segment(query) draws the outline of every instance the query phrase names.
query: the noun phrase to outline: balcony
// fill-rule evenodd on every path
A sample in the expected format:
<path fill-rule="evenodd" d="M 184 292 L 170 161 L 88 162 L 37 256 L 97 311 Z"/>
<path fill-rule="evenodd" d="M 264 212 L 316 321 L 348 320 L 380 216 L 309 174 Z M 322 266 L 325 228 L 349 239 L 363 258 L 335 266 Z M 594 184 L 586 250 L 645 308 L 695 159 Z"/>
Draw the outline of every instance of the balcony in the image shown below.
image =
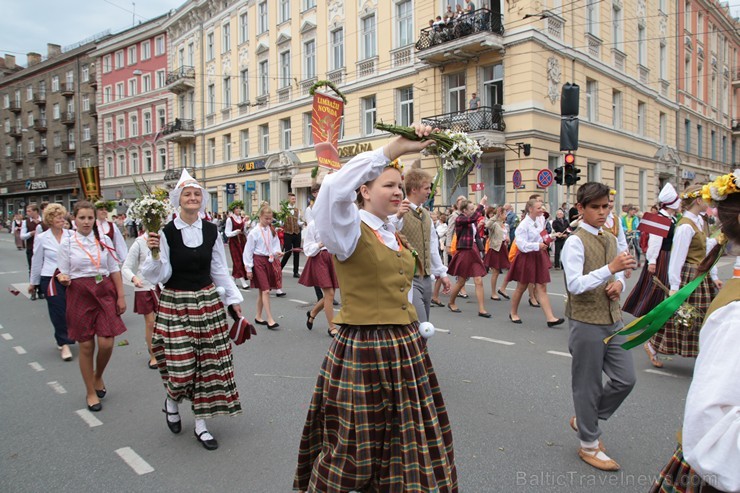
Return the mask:
<path fill-rule="evenodd" d="M 22 127 L 16 126 L 12 127 L 10 127 L 9 136 L 16 138 L 21 138 L 22 136 L 22 131 L 23 131 Z"/>
<path fill-rule="evenodd" d="M 99 146 L 97 135 L 91 135 L 89 141 L 88 141 L 90 146 L 97 149 Z"/>
<path fill-rule="evenodd" d="M 503 40 L 504 28 L 502 15 L 493 13 L 488 9 L 478 9 L 472 12 L 464 14 L 458 19 L 449 24 L 425 28 L 421 30 L 419 39 L 416 44 L 416 55 L 419 60 L 433 66 L 438 66 L 450 63 L 468 61 L 492 50 L 503 50 Z"/>
<path fill-rule="evenodd" d="M 447 129 L 457 132 L 469 133 L 471 137 L 479 141 L 482 148 L 503 148 L 505 141 L 504 131 L 506 127 L 503 118 L 504 111 L 499 104 L 492 107 L 482 107 L 478 109 L 450 113 L 422 118 L 422 123 L 436 128 Z"/>
<path fill-rule="evenodd" d="M 340 85 L 344 84 L 346 77 L 346 71 L 344 67 L 340 68 L 329 72 L 327 72 L 327 79 L 331 82 L 336 85 Z"/>
<path fill-rule="evenodd" d="M 61 84 L 61 87 L 60 92 L 63 96 L 68 97 L 73 97 L 75 92 L 74 83 L 70 82 L 66 82 Z"/>
<path fill-rule="evenodd" d="M 45 133 L 47 130 L 47 123 L 46 119 L 42 118 L 39 118 L 34 120 L 34 124 L 33 126 L 34 130 L 40 133 Z"/>
<path fill-rule="evenodd" d="M 17 152 L 13 152 L 8 156 L 10 161 L 17 164 L 22 164 L 24 160 L 24 156 L 23 153 L 19 152 L 15 151 Z"/>
<path fill-rule="evenodd" d="M 733 119 L 731 123 L 731 127 L 733 136 L 735 136 L 740 135 L 740 119 Z"/>
<path fill-rule="evenodd" d="M 87 110 L 90 116 L 97 116 L 97 111 L 96 104 L 90 104 L 89 107 L 89 109 Z"/>
<path fill-rule="evenodd" d="M 192 120 L 181 119 L 177 118 L 174 122 L 166 125 L 162 132 L 164 139 L 174 142 L 183 143 L 194 141 L 194 121 Z"/>
<path fill-rule="evenodd" d="M 33 99 L 33 103 L 39 106 L 45 106 L 47 101 L 45 92 L 43 93 L 38 92 L 34 94 Z"/>
<path fill-rule="evenodd" d="M 10 101 L 9 105 L 7 109 L 12 112 L 15 113 L 21 113 L 22 109 L 19 101 Z"/>
<path fill-rule="evenodd" d="M 75 113 L 73 112 L 63 112 L 61 115 L 61 123 L 65 125 L 69 125 L 70 126 L 75 124 Z"/>
<path fill-rule="evenodd" d="M 88 85 L 93 88 L 97 88 L 97 82 L 96 71 L 93 67 L 94 67 L 94 64 L 92 64 L 89 72 L 88 79 Z"/>
<path fill-rule="evenodd" d="M 40 160 L 46 160 L 48 157 L 48 150 L 45 146 L 41 146 L 37 148 L 36 153 L 36 157 Z"/>
<path fill-rule="evenodd" d="M 739 87 L 740 87 L 740 69 L 735 69 L 732 75 L 732 85 L 733 89 Z"/>
<path fill-rule="evenodd" d="M 74 154 L 76 151 L 76 146 L 75 142 L 63 141 L 61 147 L 62 152 L 66 154 Z"/>
<path fill-rule="evenodd" d="M 166 82 L 166 86 L 169 91 L 178 94 L 195 88 L 195 68 L 191 66 L 183 66 L 167 74 Z"/>

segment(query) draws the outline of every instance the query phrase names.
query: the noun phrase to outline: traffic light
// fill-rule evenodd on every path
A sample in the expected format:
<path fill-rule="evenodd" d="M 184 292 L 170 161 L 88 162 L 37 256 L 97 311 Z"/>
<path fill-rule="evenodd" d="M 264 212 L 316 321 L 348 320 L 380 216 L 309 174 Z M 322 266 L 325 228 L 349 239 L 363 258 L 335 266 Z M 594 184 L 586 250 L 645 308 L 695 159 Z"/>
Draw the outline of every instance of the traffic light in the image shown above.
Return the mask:
<path fill-rule="evenodd" d="M 563 171 L 564 171 L 563 167 L 558 167 L 554 169 L 555 175 L 555 182 L 560 185 L 564 184 L 563 183 Z"/>
<path fill-rule="evenodd" d="M 579 107 L 579 87 L 577 84 L 565 83 L 562 88 L 561 99 L 561 120 L 560 143 L 560 149 L 570 151 L 578 149 L 578 139 L 579 121 L 578 117 Z"/>
<path fill-rule="evenodd" d="M 530 156 L 531 152 L 531 144 L 523 144 L 522 149 L 523 147 L 523 153 L 525 157 L 526 157 Z"/>
<path fill-rule="evenodd" d="M 574 169 L 575 167 L 571 164 L 566 164 L 564 167 L 564 176 L 563 180 L 565 185 L 570 186 L 575 184 L 575 176 Z"/>
<path fill-rule="evenodd" d="M 579 175 L 581 172 L 582 171 L 578 168 L 574 166 L 574 183 L 576 183 L 581 180 L 581 177 Z"/>

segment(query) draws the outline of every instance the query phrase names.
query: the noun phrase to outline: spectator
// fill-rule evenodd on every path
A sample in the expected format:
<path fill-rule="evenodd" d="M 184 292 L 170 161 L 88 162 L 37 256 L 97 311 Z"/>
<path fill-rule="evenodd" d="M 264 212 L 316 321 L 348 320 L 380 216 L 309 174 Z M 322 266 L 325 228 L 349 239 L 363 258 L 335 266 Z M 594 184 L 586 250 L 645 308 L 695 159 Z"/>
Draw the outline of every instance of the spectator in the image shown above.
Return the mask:
<path fill-rule="evenodd" d="M 469 109 L 474 110 L 478 110 L 480 107 L 481 103 L 479 98 L 478 97 L 476 92 L 473 92 L 469 104 Z"/>
<path fill-rule="evenodd" d="M 475 11 L 475 4 L 470 0 L 465 0 L 466 5 L 464 11 L 465 9 L 465 13 L 471 13 Z"/>

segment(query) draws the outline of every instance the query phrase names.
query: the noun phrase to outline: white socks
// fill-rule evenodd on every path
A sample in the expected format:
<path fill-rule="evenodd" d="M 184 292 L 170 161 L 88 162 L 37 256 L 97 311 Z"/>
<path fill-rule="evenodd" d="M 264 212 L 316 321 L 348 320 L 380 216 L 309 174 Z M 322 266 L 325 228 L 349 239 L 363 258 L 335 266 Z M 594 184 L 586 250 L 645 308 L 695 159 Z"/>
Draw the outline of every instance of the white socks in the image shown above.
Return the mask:
<path fill-rule="evenodd" d="M 179 408 L 177 402 L 167 397 L 166 400 L 166 409 L 168 413 L 179 413 Z M 167 414 L 167 420 L 172 423 L 179 422 L 180 418 L 179 414 Z"/>
<path fill-rule="evenodd" d="M 196 435 L 198 435 L 201 440 L 212 440 L 213 436 L 208 432 L 206 427 L 205 420 L 201 419 L 195 419 L 195 431 Z M 200 434 L 204 432 L 205 432 L 201 437 Z"/>
<path fill-rule="evenodd" d="M 244 278 L 240 278 L 241 282 L 242 288 L 246 289 L 249 286 Z"/>

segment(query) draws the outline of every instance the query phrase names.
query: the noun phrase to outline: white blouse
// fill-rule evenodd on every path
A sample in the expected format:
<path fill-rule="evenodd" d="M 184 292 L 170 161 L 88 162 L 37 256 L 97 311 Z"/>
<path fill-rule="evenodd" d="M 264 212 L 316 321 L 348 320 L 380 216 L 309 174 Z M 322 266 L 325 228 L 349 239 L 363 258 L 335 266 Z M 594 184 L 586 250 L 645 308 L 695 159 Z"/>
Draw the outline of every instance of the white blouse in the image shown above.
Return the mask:
<path fill-rule="evenodd" d="M 583 274 L 583 270 L 585 259 L 585 249 L 582 241 L 577 235 L 570 235 L 566 240 L 561 254 L 567 289 L 571 294 L 576 295 L 595 289 L 608 281 L 612 274 L 607 264 L 587 274 Z M 594 227 L 582 221 L 580 227 L 585 231 L 593 235 L 598 235 L 601 230 Z M 623 292 L 626 286 L 624 271 L 614 274 L 615 279 L 621 283 Z"/>
<path fill-rule="evenodd" d="M 544 229 L 544 221 L 535 221 L 528 214 L 520 223 L 517 227 L 515 233 L 516 245 L 518 250 L 524 253 L 540 251 L 539 245 L 544 241 L 541 233 Z"/>
<path fill-rule="evenodd" d="M 281 252 L 281 248 L 279 239 L 277 235 L 273 235 L 270 227 L 264 227 L 258 224 L 252 228 L 247 236 L 247 242 L 243 254 L 243 261 L 247 271 L 251 272 L 254 265 L 254 255 L 267 256 L 273 256 L 277 253 Z M 265 241 L 267 238 L 267 244 Z"/>
<path fill-rule="evenodd" d="M 146 260 L 149 250 L 147 244 L 148 234 L 144 233 L 135 240 L 131 247 L 121 268 L 123 279 L 131 282 L 134 275 L 143 282 L 141 288 L 134 286 L 135 291 L 147 291 L 155 289 L 155 285 L 150 282 L 146 279 L 141 271 L 141 267 Z"/>
<path fill-rule="evenodd" d="M 212 249 L 210 276 L 216 286 L 224 288 L 226 294 L 222 297 L 227 305 L 240 303 L 244 300 L 228 271 L 223 242 L 217 238 Z M 152 284 L 160 283 L 165 284 L 170 278 L 172 274 L 172 268 L 169 257 L 169 247 L 164 233 L 160 230 L 160 257 L 158 261 L 153 259 L 150 251 L 147 252 L 146 259 L 140 269 L 145 278 Z M 199 247 L 203 242 L 203 220 L 199 218 L 191 225 L 187 224 L 179 216 L 174 219 L 174 225 L 181 233 L 184 245 L 191 248 Z"/>
<path fill-rule="evenodd" d="M 225 226 L 224 233 L 227 238 L 230 238 L 238 235 L 240 231 L 244 233 L 249 224 L 249 218 L 243 218 L 241 222 L 243 226 L 242 229 L 235 229 L 234 226 L 233 215 L 229 215 L 229 216 L 226 220 Z"/>
<path fill-rule="evenodd" d="M 668 269 L 668 273 L 670 289 L 676 291 L 681 288 L 681 272 L 687 256 L 691 242 L 695 233 L 693 228 L 687 224 L 683 224 L 676 227 L 671 252 Z M 683 216 L 692 221 L 701 232 L 704 226 L 704 219 L 701 217 L 689 211 L 684 211 Z M 716 243 L 716 239 L 707 238 L 706 245 L 706 254 L 710 251 Z M 710 270 L 710 277 L 714 280 L 718 280 L 718 275 L 716 266 Z"/>
<path fill-rule="evenodd" d="M 32 263 L 30 277 L 30 284 L 39 286 L 41 277 L 52 277 L 57 267 L 57 259 L 60 246 L 63 241 L 73 233 L 68 230 L 62 230 L 62 236 L 58 243 L 51 229 L 50 229 L 36 237 L 34 241 Z"/>
<path fill-rule="evenodd" d="M 113 247 L 108 237 L 102 235 L 99 243 L 96 239 L 92 230 L 87 237 L 76 231 L 63 239 L 58 250 L 57 259 L 58 268 L 62 274 L 68 275 L 72 279 L 92 277 L 99 275 L 107 276 L 121 270 L 110 252 Z"/>
<path fill-rule="evenodd" d="M 128 252 L 128 247 L 118 227 L 114 225 L 112 225 L 107 221 L 99 222 L 98 220 L 97 225 L 100 236 L 107 236 L 112 227 L 113 231 L 113 242 L 115 249 L 115 255 L 119 263 L 123 262 L 127 256 Z"/>
<path fill-rule="evenodd" d="M 321 240 L 320 235 L 313 221 L 310 221 L 305 231 L 305 236 L 303 242 L 303 250 L 307 257 L 313 257 L 318 255 L 320 251 L 328 249 L 324 246 L 319 246 Z"/>

